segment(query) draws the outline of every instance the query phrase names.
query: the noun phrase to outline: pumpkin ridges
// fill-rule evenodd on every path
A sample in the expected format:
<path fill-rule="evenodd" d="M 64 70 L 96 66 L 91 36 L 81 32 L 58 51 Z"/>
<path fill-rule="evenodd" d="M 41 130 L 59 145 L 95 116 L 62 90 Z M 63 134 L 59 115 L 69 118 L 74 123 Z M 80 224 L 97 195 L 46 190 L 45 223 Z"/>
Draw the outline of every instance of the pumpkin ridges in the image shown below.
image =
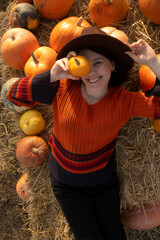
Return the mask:
<path fill-rule="evenodd" d="M 127 3 L 126 0 L 114 0 L 107 5 L 105 5 L 104 0 L 90 0 L 89 7 L 89 14 L 92 21 L 94 23 L 99 27 L 110 26 L 123 20 L 126 16 L 129 8 Z"/>
<path fill-rule="evenodd" d="M 41 113 L 37 110 L 36 110 L 32 109 L 34 110 L 29 110 L 22 114 L 21 118 L 20 119 L 20 127 L 25 134 L 28 135 L 36 135 L 38 134 L 44 129 L 45 125 L 45 121 Z M 26 123 L 27 120 L 27 125 Z"/>
<path fill-rule="evenodd" d="M 142 14 L 146 17 L 150 19 L 150 21 L 151 21 L 156 24 L 160 24 L 160 4 L 159 0 L 151 0 L 153 1 L 147 0 L 139 0 L 140 9 Z"/>
<path fill-rule="evenodd" d="M 28 181 L 28 174 L 23 174 L 19 179 L 16 184 L 16 190 L 17 194 L 21 199 L 26 201 L 26 199 L 27 201 L 30 195 L 29 193 L 27 179 Z"/>
<path fill-rule="evenodd" d="M 107 33 L 107 34 L 120 40 L 123 42 L 128 42 L 128 40 L 129 40 L 127 35 L 121 30 L 118 29 L 114 27 L 107 27 L 109 26 L 101 28 L 101 30 Z"/>
<path fill-rule="evenodd" d="M 43 47 L 38 48 L 33 52 L 33 56 L 30 57 L 26 63 L 24 69 L 25 75 L 27 76 L 36 74 L 41 73 L 48 70 L 52 68 L 52 67 L 56 61 L 57 54 L 52 48 L 45 46 L 41 46 Z M 33 57 L 34 55 L 35 59 L 34 61 Z"/>
<path fill-rule="evenodd" d="M 2 56 L 5 62 L 12 67 L 18 70 L 23 70 L 26 62 L 30 56 L 30 51 L 33 50 L 37 49 L 40 46 L 37 39 L 36 38 L 30 31 L 22 28 L 12 28 L 5 32 L 1 40 L 1 50 Z M 12 38 L 13 37 L 16 39 L 12 40 Z"/>
<path fill-rule="evenodd" d="M 11 85 L 19 79 L 21 77 L 17 78 L 19 77 L 14 77 L 16 78 L 12 78 L 6 81 L 3 85 L 1 91 L 1 98 L 5 106 L 11 110 L 11 111 L 18 112 L 23 112 L 29 109 L 30 108 L 25 106 L 21 106 L 21 107 L 16 105 L 10 101 L 6 98 L 6 95 Z"/>
<path fill-rule="evenodd" d="M 124 225 L 132 229 L 143 230 L 148 230 L 156 227 L 159 226 L 160 222 L 160 205 L 159 203 L 152 205 L 148 203 L 147 203 L 142 206 L 144 207 L 139 209 L 136 207 L 132 209 L 127 209 L 127 211 L 126 212 L 121 214 L 121 220 L 123 224 Z"/>
<path fill-rule="evenodd" d="M 23 138 L 22 138 L 19 142 L 17 146 L 16 153 L 16 157 L 19 162 L 25 166 L 30 167 L 36 167 L 42 164 L 47 158 L 49 150 L 47 145 L 45 141 L 40 137 L 36 136 L 28 136 Z M 31 150 L 34 149 L 38 149 L 38 152 L 35 152 Z"/>
<path fill-rule="evenodd" d="M 142 65 L 139 70 L 138 75 L 138 83 L 140 87 L 145 93 L 148 89 L 149 90 L 154 87 L 156 80 L 156 76 L 154 72 L 146 65 Z M 160 54 L 158 54 L 157 57 L 160 58 Z"/>
<path fill-rule="evenodd" d="M 33 0 L 34 4 L 37 9 L 44 17 L 49 19 L 56 20 L 61 19 L 67 16 L 71 10 L 74 3 L 74 0 L 46 0 L 48 1 L 40 0 Z"/>
<path fill-rule="evenodd" d="M 139 88 L 140 87 L 145 93 L 148 89 L 149 90 L 154 87 L 156 80 L 156 76 L 148 66 L 144 65 L 143 64 L 139 70 L 138 77 Z"/>
<path fill-rule="evenodd" d="M 9 21 L 11 26 L 14 27 L 20 27 L 32 30 L 33 29 L 35 29 L 39 24 L 39 17 L 37 9 L 32 5 L 28 3 L 18 3 L 20 4 L 16 4 L 11 10 L 9 16 Z"/>
<path fill-rule="evenodd" d="M 82 21 L 80 25 L 77 26 L 77 22 L 79 25 L 79 20 L 82 19 L 74 16 L 70 16 L 72 17 L 68 17 L 60 21 L 53 29 L 50 35 L 50 47 L 56 51 L 57 52 L 59 52 L 62 47 L 68 42 L 74 38 L 79 36 L 81 33 L 84 27 L 90 27 L 90 24 L 85 20 Z"/>
<path fill-rule="evenodd" d="M 82 56 L 78 55 L 75 57 L 71 57 L 69 60 L 69 72 L 73 75 L 78 77 L 82 77 L 88 74 L 90 70 L 90 64 L 86 58 Z"/>

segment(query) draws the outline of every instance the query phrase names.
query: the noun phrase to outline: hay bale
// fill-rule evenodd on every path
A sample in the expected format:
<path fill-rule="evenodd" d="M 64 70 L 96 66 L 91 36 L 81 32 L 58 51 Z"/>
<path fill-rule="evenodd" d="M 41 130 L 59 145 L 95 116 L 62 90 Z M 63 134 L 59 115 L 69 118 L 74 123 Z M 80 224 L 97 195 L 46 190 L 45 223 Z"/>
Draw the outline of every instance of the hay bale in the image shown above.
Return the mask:
<path fill-rule="evenodd" d="M 160 149 L 159 145 L 160 135 L 151 128 L 149 119 L 143 118 L 133 118 L 122 128 L 119 134 L 116 148 L 117 154 L 117 169 L 121 185 L 120 191 L 121 201 L 121 211 L 123 211 L 128 207 L 141 206 L 145 203 L 149 202 L 153 204 L 160 198 L 160 178 L 159 174 L 160 166 L 159 161 Z M 32 169 L 20 167 L 18 171 L 21 173 L 28 173 L 30 177 L 29 179 L 31 196 L 27 202 L 23 205 L 25 210 L 28 214 L 28 218 L 25 225 L 32 234 L 31 240 L 47 240 L 74 239 L 67 222 L 62 213 L 51 189 L 48 167 L 48 159 L 43 165 Z M 131 43 L 141 38 L 145 39 L 154 49 L 159 54 L 160 30 L 159 25 L 153 24 L 140 13 L 139 5 L 137 0 L 128 0 L 130 9 L 126 19 L 117 25 L 118 28 L 126 33 Z M 49 36 L 53 28 L 59 21 L 48 20 L 41 17 L 40 26 L 33 32 L 42 46 L 49 46 Z M 141 240 L 156 239 L 160 238 L 160 229 L 158 228 L 148 231 L 135 231 L 126 228 L 127 239 L 134 240 Z M 47 141 L 52 130 L 53 118 L 52 107 L 41 105 L 35 108 L 41 111 L 46 121 L 46 127 L 40 136 Z M 91 23 L 88 12 L 88 8 L 89 0 L 76 0 L 72 10 L 69 16 L 83 16 L 85 20 Z M 5 64 L 2 58 L 0 58 L 1 66 L 0 65 L 2 83 L 12 77 L 24 76 L 24 72 L 15 70 Z M 138 71 L 140 66 L 135 64 L 130 75 L 130 79 L 124 86 L 130 91 L 140 91 L 139 87 L 137 83 Z M 10 28 L 8 21 L 8 17 L 11 7 L 18 2 L 14 1 L 10 3 L 7 12 L 0 13 L 0 32 L 2 36 L 5 31 Z M 17 123 L 17 130 L 15 126 L 15 139 L 17 141 L 24 136 L 21 132 Z M 5 107 L 3 111 L 8 111 Z"/>
<path fill-rule="evenodd" d="M 160 148 L 159 142 L 160 140 L 160 134 L 151 128 L 150 121 L 148 118 L 133 118 L 125 124 L 125 126 L 120 130 L 119 134 L 116 148 L 117 154 L 117 169 L 121 183 L 121 209 L 124 210 L 128 208 L 139 207 L 145 203 L 156 203 L 160 197 L 160 162 L 159 164 Z"/>

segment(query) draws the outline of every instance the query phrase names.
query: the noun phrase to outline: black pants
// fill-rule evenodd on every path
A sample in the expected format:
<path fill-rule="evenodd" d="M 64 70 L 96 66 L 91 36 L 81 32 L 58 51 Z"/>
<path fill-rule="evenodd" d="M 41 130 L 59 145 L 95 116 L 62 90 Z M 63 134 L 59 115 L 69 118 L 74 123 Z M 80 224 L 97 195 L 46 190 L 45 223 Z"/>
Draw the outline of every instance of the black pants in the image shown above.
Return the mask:
<path fill-rule="evenodd" d="M 119 191 L 118 180 L 115 175 L 112 180 L 104 184 L 91 187 L 79 188 L 73 187 L 63 184 L 57 182 L 53 179 L 51 179 L 52 183 L 52 187 L 55 195 L 60 205 L 74 235 L 77 240 L 126 240 L 125 233 L 122 226 L 120 219 L 120 206 Z"/>

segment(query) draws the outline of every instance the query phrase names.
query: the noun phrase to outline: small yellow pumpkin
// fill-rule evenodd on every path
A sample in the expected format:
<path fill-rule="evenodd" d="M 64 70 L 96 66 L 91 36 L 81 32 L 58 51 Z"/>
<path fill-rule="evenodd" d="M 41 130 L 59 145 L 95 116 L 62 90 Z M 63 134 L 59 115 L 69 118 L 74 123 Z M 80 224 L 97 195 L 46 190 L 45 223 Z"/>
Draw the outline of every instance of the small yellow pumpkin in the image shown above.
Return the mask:
<path fill-rule="evenodd" d="M 44 129 L 45 125 L 45 121 L 42 115 L 39 111 L 32 109 L 33 110 L 29 110 L 24 113 L 23 114 L 20 119 L 20 127 L 25 134 L 28 135 L 36 135 L 38 134 Z"/>
<path fill-rule="evenodd" d="M 71 57 L 69 60 L 69 72 L 73 75 L 78 77 L 82 77 L 86 75 L 90 72 L 90 64 L 88 60 L 85 57 L 78 55 L 75 57 Z"/>

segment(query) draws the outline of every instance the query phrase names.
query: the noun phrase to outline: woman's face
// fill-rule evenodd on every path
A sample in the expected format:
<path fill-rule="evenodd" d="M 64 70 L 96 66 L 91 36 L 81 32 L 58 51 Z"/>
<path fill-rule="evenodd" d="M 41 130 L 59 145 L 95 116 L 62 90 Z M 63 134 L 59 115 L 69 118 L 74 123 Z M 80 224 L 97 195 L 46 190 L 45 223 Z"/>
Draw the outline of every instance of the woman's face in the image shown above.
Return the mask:
<path fill-rule="evenodd" d="M 108 84 L 111 76 L 111 72 L 113 71 L 115 67 L 115 63 L 110 61 L 109 59 L 95 52 L 88 49 L 83 49 L 77 54 L 80 55 L 81 55 L 88 59 L 88 60 L 90 63 L 91 70 L 90 70 L 89 74 L 81 78 L 84 83 L 85 83 L 87 88 L 91 90 L 98 90 L 103 89 L 107 87 L 108 89 Z"/>

